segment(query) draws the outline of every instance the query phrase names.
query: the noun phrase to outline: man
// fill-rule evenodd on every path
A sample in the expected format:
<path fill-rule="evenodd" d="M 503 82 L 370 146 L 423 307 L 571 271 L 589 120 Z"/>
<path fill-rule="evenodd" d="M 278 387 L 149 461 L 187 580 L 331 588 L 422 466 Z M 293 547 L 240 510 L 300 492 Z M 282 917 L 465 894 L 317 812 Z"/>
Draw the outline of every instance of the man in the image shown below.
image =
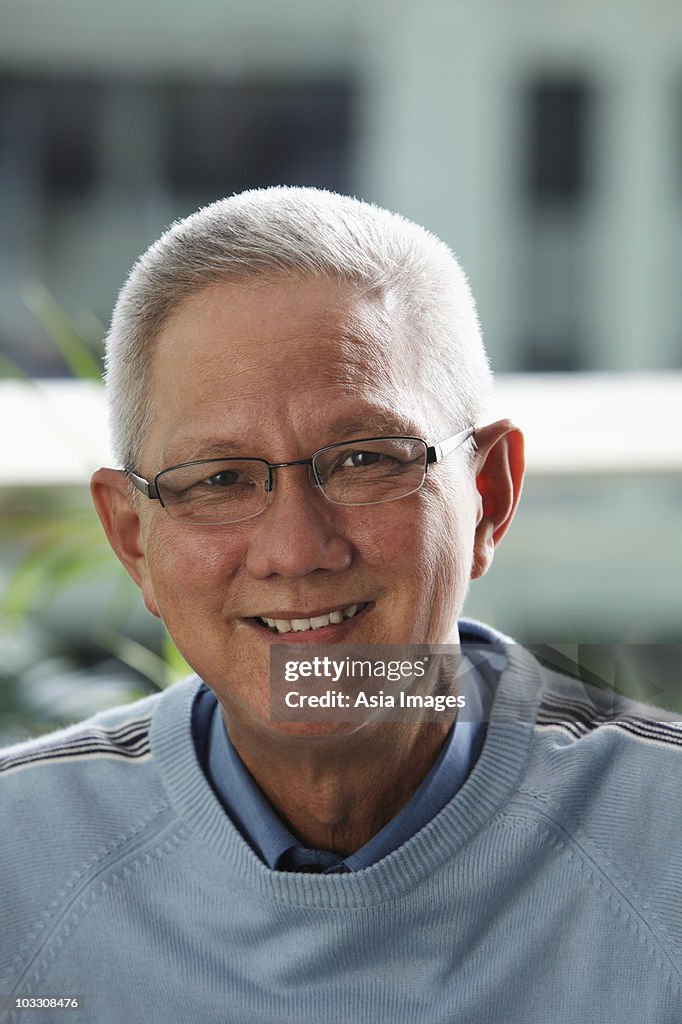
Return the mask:
<path fill-rule="evenodd" d="M 523 470 L 522 434 L 507 420 L 485 424 L 490 377 L 470 290 L 451 252 L 432 235 L 401 218 L 361 202 L 312 190 L 279 188 L 236 195 L 175 224 L 137 263 L 119 298 L 108 339 L 107 372 L 113 440 L 121 469 L 98 469 L 92 483 L 93 500 L 113 548 L 197 675 L 160 695 L 6 752 L 2 764 L 5 816 L 2 983 L 10 1020 L 48 1020 L 47 1009 L 17 1008 L 16 998 L 77 997 L 76 1018 L 84 1021 L 273 1022 L 665 1022 L 680 1021 L 679 823 L 668 809 L 677 798 L 681 734 L 675 726 L 604 716 L 569 681 L 547 672 L 499 633 L 460 619 L 469 581 L 485 573 L 517 507 Z M 466 670 L 466 715 L 417 709 L 396 719 L 377 712 L 282 716 L 273 712 L 269 670 L 285 644 L 296 653 L 418 645 L 462 645 Z"/>

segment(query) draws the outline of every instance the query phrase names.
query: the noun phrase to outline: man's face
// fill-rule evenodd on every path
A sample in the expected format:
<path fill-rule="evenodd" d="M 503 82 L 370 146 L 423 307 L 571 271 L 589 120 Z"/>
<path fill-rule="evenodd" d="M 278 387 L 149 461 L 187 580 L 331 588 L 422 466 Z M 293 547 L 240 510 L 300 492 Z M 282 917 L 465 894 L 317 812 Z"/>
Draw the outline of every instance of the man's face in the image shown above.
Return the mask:
<path fill-rule="evenodd" d="M 263 727 L 268 722 L 269 648 L 280 642 L 361 643 L 456 642 L 456 622 L 469 582 L 478 505 L 475 483 L 465 455 L 460 450 L 429 470 L 423 489 L 401 500 L 377 505 L 348 507 L 331 504 L 310 482 L 306 465 L 274 470 L 274 490 L 266 510 L 256 518 L 225 526 L 194 526 L 172 519 L 158 502 L 141 500 L 141 584 L 147 606 L 162 617 L 185 658 L 218 695 L 229 716 Z M 172 316 L 157 341 L 152 372 L 153 419 L 137 470 L 149 479 L 168 466 L 200 458 L 257 456 L 276 463 L 306 458 L 322 446 L 354 438 L 386 434 L 416 434 L 431 443 L 462 428 L 419 389 L 420 362 L 408 339 L 400 312 L 341 283 L 316 278 L 217 284 L 193 296 Z M 314 630 L 277 635 L 260 620 L 312 619 L 355 607 L 356 615 Z"/>

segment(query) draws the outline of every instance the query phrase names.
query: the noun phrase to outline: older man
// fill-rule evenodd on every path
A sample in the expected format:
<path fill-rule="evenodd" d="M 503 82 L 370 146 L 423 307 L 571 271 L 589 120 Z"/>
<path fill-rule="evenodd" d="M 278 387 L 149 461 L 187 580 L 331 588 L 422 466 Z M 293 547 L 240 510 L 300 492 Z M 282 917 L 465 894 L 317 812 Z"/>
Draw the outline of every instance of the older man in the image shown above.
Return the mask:
<path fill-rule="evenodd" d="M 680 1021 L 679 823 L 665 808 L 676 797 L 681 733 L 673 726 L 600 716 L 588 700 L 490 628 L 459 620 L 470 580 L 485 573 L 515 511 L 523 472 L 522 435 L 508 420 L 482 425 L 491 378 L 467 281 L 446 245 L 405 219 L 355 200 L 305 189 L 270 189 L 225 199 L 176 224 L 138 261 L 119 297 L 108 340 L 107 372 L 114 446 L 121 467 L 93 475 L 93 500 L 113 548 L 197 675 L 158 696 L 6 752 L 1 764 L 8 815 L 4 855 L 3 992 L 12 1020 L 46 1020 L 48 1009 L 20 1006 L 21 999 L 77 998 L 82 1021 L 381 1022 L 499 1021 L 504 1022 Z M 272 713 L 270 681 L 271 658 L 284 645 L 345 651 L 348 645 L 470 645 L 466 716 L 418 709 L 395 719 L 376 713 L 287 718 Z"/>

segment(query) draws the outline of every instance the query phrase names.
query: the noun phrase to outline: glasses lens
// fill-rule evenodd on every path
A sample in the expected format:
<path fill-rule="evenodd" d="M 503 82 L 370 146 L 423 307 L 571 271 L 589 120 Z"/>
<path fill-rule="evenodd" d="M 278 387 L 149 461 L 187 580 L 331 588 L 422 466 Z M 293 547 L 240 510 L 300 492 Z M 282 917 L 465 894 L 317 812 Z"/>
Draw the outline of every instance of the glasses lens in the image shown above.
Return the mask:
<path fill-rule="evenodd" d="M 156 480 L 162 503 L 173 518 L 203 525 L 218 525 L 236 522 L 256 516 L 266 508 L 268 472 L 267 464 L 259 461 L 234 459 L 198 462 L 163 471 Z"/>
<path fill-rule="evenodd" d="M 420 488 L 425 478 L 427 450 L 425 442 L 416 438 L 396 437 L 351 442 L 331 446 L 317 453 L 313 461 L 315 473 L 327 498 L 336 504 L 355 505 L 382 503 L 406 496 Z"/>

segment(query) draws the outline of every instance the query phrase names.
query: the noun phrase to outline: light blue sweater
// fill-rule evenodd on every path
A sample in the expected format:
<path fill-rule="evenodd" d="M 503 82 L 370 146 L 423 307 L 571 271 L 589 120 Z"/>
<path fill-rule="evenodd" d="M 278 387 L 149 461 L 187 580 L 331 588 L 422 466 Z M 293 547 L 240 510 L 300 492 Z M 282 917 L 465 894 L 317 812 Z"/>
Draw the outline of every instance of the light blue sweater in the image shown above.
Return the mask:
<path fill-rule="evenodd" d="M 603 722 L 577 685 L 540 669 L 520 647 L 511 646 L 479 763 L 451 802 L 420 832 L 379 863 L 355 874 L 321 875 L 274 872 L 261 863 L 227 818 L 198 766 L 190 733 L 190 709 L 199 681 L 182 683 L 161 695 L 105 714 L 52 736 L 5 751 L 0 763 L 3 834 L 0 858 L 0 995 L 85 997 L 85 1008 L 75 1012 L 39 1010 L 0 1013 L 0 1020 L 33 1024 L 56 1020 L 108 1024 L 374 1024 L 490 1024 L 669 1024 L 682 1022 L 682 816 L 680 812 L 682 729 L 630 717 Z"/>

